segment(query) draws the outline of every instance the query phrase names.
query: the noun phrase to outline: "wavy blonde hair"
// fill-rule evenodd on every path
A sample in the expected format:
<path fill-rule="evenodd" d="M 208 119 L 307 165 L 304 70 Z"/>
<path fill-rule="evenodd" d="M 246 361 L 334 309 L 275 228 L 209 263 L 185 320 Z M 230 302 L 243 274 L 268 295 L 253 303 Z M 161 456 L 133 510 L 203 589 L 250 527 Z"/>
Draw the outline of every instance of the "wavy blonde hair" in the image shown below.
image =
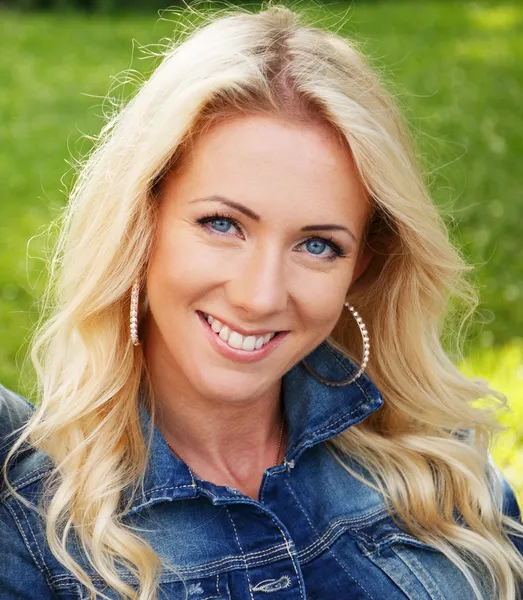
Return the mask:
<path fill-rule="evenodd" d="M 429 198 L 406 126 L 392 98 L 353 42 L 306 22 L 305 14 L 281 6 L 266 6 L 256 13 L 231 7 L 209 15 L 191 9 L 199 22 L 173 38 L 159 65 L 135 96 L 108 120 L 95 147 L 78 174 L 63 221 L 31 354 L 37 377 L 37 410 L 10 454 L 10 459 L 25 440 L 51 457 L 56 467 L 46 482 L 51 498 L 46 515 L 46 534 L 52 554 L 90 590 L 91 598 L 106 597 L 67 551 L 65 543 L 73 528 L 98 575 L 125 599 L 156 599 L 159 572 L 165 567 L 149 545 L 120 521 L 122 490 L 143 484 L 148 444 L 139 427 L 137 396 L 141 383 L 153 394 L 141 348 L 132 346 L 129 339 L 130 288 L 134 279 L 146 270 L 155 235 L 158 187 L 169 170 L 180 167 L 190 143 L 218 120 L 260 111 L 300 123 L 327 122 L 348 145 L 373 207 L 366 240 L 375 252 L 375 261 L 348 294 L 348 299 L 360 308 L 372 336 L 374 352 L 368 371 L 385 399 L 383 408 L 328 442 L 330 450 L 354 477 L 363 477 L 348 465 L 353 459 L 370 473 L 368 483 L 383 494 L 393 518 L 399 519 L 404 529 L 440 550 L 463 572 L 478 598 L 482 598 L 480 579 L 486 575 L 494 597 L 503 600 L 519 599 L 518 582 L 522 579 L 523 561 L 507 533 L 523 534 L 523 526 L 502 513 L 502 484 L 489 458 L 489 447 L 500 426 L 496 415 L 507 401 L 481 381 L 470 380 L 460 373 L 441 346 L 442 334 L 453 333 L 475 307 L 475 295 L 464 277 L 467 267 L 449 241 L 444 223 Z M 358 358 L 359 346 L 353 325 L 343 314 L 328 340 L 349 356 Z M 120 578 L 115 564 L 123 564 L 141 581 L 138 592 Z M 452 319 L 453 330 L 447 330 L 449 299 L 468 309 Z M 453 510 L 458 509 L 465 526 L 457 522 Z M 491 400 L 480 407 L 472 404 L 480 398 Z"/>

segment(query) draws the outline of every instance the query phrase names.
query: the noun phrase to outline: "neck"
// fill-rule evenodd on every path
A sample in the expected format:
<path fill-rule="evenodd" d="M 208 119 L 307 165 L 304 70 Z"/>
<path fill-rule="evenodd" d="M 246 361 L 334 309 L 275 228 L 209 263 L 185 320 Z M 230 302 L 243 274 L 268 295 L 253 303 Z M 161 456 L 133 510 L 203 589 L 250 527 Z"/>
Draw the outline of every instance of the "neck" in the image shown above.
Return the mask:
<path fill-rule="evenodd" d="M 155 392 L 156 423 L 167 442 L 178 456 L 201 478 L 217 484 L 236 488 L 253 497 L 257 498 L 260 481 L 266 469 L 280 462 L 284 454 L 286 431 L 281 427 L 284 418 L 281 397 L 281 379 L 259 397 L 231 402 L 207 398 L 199 394 L 181 378 L 173 377 L 174 369 L 170 369 L 155 357 L 148 365 Z"/>

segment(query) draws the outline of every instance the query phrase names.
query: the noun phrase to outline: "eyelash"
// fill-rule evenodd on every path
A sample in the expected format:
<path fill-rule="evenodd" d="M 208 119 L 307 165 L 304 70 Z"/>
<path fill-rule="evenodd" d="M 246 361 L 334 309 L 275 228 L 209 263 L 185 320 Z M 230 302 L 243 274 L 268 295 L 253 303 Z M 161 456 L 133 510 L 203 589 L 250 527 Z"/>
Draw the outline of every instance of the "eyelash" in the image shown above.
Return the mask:
<path fill-rule="evenodd" d="M 232 215 L 216 212 L 215 213 L 196 219 L 196 223 L 202 227 L 213 233 L 226 235 L 228 234 L 210 229 L 205 226 L 212 221 L 218 219 L 225 221 L 229 221 L 236 228 L 241 231 L 241 226 L 237 220 Z M 333 250 L 334 254 L 326 257 L 320 257 L 321 260 L 329 261 L 329 262 L 333 261 L 337 258 L 344 258 L 346 255 L 340 246 L 335 242 L 333 238 L 327 237 L 314 236 L 301 243 L 304 244 L 311 240 L 319 240 L 325 243 Z M 312 253 L 311 256 L 315 256 Z"/>

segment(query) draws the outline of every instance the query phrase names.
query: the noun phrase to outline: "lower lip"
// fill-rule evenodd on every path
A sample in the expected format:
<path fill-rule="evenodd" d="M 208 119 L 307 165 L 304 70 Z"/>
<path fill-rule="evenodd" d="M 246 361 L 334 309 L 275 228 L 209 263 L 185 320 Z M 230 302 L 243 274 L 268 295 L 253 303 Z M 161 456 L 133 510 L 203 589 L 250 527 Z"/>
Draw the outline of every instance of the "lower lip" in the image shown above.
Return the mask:
<path fill-rule="evenodd" d="M 221 339 L 211 328 L 208 322 L 200 311 L 197 311 L 197 314 L 211 343 L 215 350 L 225 357 L 239 362 L 248 363 L 258 361 L 269 355 L 283 340 L 289 332 L 281 332 L 267 343 L 263 345 L 260 349 L 250 351 L 232 348 L 228 343 Z"/>

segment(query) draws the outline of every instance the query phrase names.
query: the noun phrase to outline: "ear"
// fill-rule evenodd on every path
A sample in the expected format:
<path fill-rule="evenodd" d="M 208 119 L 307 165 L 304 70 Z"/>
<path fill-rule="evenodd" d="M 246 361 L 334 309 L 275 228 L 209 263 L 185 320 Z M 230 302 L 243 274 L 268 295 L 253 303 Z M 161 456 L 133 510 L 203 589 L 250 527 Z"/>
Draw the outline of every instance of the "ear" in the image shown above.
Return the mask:
<path fill-rule="evenodd" d="M 358 257 L 352 278 L 351 285 L 353 284 L 360 278 L 370 265 L 374 257 L 374 253 L 370 247 L 365 244 Z"/>

